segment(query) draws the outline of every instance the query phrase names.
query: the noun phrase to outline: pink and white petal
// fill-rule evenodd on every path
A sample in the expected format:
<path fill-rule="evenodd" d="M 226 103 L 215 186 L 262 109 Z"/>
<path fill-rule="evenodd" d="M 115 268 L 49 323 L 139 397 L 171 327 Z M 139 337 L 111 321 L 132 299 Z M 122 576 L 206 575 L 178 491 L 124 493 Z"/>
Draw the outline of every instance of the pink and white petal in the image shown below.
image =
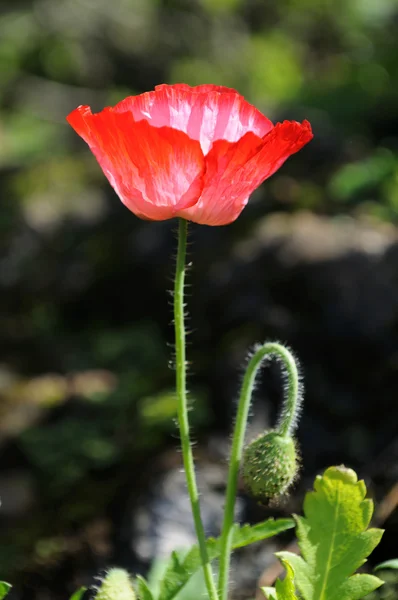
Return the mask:
<path fill-rule="evenodd" d="M 179 215 L 195 222 L 210 225 L 224 225 L 230 223 L 236 219 L 246 205 L 251 194 L 262 182 L 276 172 L 289 156 L 300 150 L 313 136 L 310 125 L 307 121 L 301 123 L 285 121 L 279 124 L 261 140 L 251 138 L 251 134 L 247 134 L 240 143 L 234 144 L 229 148 L 214 145 L 215 150 L 206 157 L 209 161 L 203 192 L 197 204 L 189 210 L 184 211 Z"/>
<path fill-rule="evenodd" d="M 155 91 L 161 90 L 165 88 L 171 88 L 183 90 L 195 93 L 206 93 L 210 92 L 227 93 L 232 93 L 239 94 L 236 90 L 232 88 L 211 84 L 203 84 L 195 86 L 191 86 L 187 84 L 183 83 L 179 83 L 175 84 L 162 84 L 155 86 Z"/>
<path fill-rule="evenodd" d="M 236 142 L 249 132 L 261 137 L 267 134 L 273 127 L 272 123 L 253 106 L 247 102 L 243 97 L 235 93 L 219 93 L 198 95 L 198 101 L 192 103 L 191 113 L 187 125 L 187 133 L 191 138 L 199 140 L 205 155 L 209 152 L 213 143 L 219 140 L 225 140 L 229 142 Z"/>
<path fill-rule="evenodd" d="M 84 106 L 81 115 L 72 114 L 68 118 L 70 123 L 89 145 L 105 174 L 122 201 L 130 210 L 139 216 L 155 220 L 161 220 L 173 217 L 178 208 L 191 206 L 197 202 L 203 188 L 203 178 L 205 166 L 203 154 L 198 142 L 190 139 L 185 133 L 165 127 L 161 128 L 152 127 L 146 120 L 136 123 L 130 113 L 116 113 L 109 108 L 95 115 L 89 115 Z"/>
<path fill-rule="evenodd" d="M 250 131 L 261 137 L 267 134 L 273 127 L 272 123 L 254 107 L 235 91 L 222 88 L 223 91 L 213 90 L 213 86 L 198 86 L 198 88 L 191 88 L 182 84 L 174 86 L 163 85 L 158 87 L 155 91 L 127 98 L 111 109 L 118 113 L 130 112 L 136 121 L 144 119 L 151 123 L 154 127 L 168 126 L 186 133 L 194 140 L 200 141 L 203 152 L 207 154 L 213 142 L 222 139 L 232 142 L 238 141 L 244 134 Z M 203 87 L 203 91 L 198 90 Z"/>
<path fill-rule="evenodd" d="M 229 223 L 236 219 L 243 208 L 237 208 L 243 190 L 247 188 L 247 181 L 241 178 L 242 166 L 258 153 L 263 144 L 263 140 L 250 132 L 243 136 L 238 142 L 232 143 L 222 140 L 215 142 L 206 158 L 206 171 L 203 192 L 198 202 L 190 209 L 178 212 L 178 216 L 180 216 L 198 223 L 210 225 L 219 225 Z"/>

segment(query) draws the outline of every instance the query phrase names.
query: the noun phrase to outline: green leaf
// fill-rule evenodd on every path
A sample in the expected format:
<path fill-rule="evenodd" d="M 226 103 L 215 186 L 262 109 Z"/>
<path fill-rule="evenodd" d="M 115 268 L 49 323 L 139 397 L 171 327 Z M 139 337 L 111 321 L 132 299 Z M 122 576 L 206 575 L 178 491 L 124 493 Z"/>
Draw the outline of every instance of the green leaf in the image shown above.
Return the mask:
<path fill-rule="evenodd" d="M 193 597 L 205 598 L 207 594 L 207 589 L 202 569 L 198 569 L 191 577 L 184 587 L 174 596 L 174 600 L 192 600 Z M 160 588 L 160 586 L 166 571 L 168 569 L 170 561 L 169 559 L 162 558 L 154 561 L 147 576 L 147 582 L 153 597 L 158 599 Z M 182 560 L 186 554 L 186 551 L 177 552 L 179 559 Z"/>
<path fill-rule="evenodd" d="M 289 552 L 279 552 L 278 556 L 287 561 L 294 570 L 296 584 L 304 600 L 359 600 L 381 585 L 382 581 L 374 576 L 366 574 L 352 574 L 366 561 L 366 557 L 370 554 L 380 541 L 383 531 L 379 529 L 367 529 L 373 512 L 373 502 L 369 499 L 365 499 L 366 489 L 364 481 L 358 481 L 355 472 L 344 467 L 330 467 L 323 475 L 316 478 L 313 492 L 307 493 L 304 503 L 304 517 L 296 517 L 296 530 L 302 557 Z"/>
<path fill-rule="evenodd" d="M 262 587 L 261 589 L 265 595 L 265 596 L 267 599 L 268 600 L 277 600 L 276 591 L 274 587 Z"/>
<path fill-rule="evenodd" d="M 162 558 L 156 558 L 152 563 L 148 573 L 147 574 L 146 582 L 151 592 L 153 597 L 156 598 L 159 596 L 160 584 L 168 567 L 169 562 L 168 558 L 160 557 Z"/>
<path fill-rule="evenodd" d="M 138 593 L 138 597 L 142 600 L 155 600 L 146 580 L 141 576 L 137 574 L 136 578 Z"/>
<path fill-rule="evenodd" d="M 286 569 L 286 575 L 283 581 L 278 579 L 275 584 L 276 596 L 277 600 L 298 600 L 295 592 L 294 577 L 294 571 L 287 561 L 281 559 L 282 563 Z"/>
<path fill-rule="evenodd" d="M 183 600 L 204 599 L 208 598 L 207 588 L 202 568 L 194 573 L 187 583 L 178 593 L 175 597 L 175 600 Z"/>
<path fill-rule="evenodd" d="M 294 571 L 290 564 L 286 560 L 282 559 L 280 560 L 286 569 L 286 575 L 283 581 L 279 580 L 276 581 L 275 588 L 271 588 L 267 587 L 261 588 L 264 593 L 269 600 L 299 600 L 295 592 L 294 577 Z"/>
<path fill-rule="evenodd" d="M 195 572 L 200 568 L 201 564 L 198 546 L 194 546 L 181 557 L 181 554 L 173 551 L 163 578 L 160 584 L 160 591 L 158 600 L 170 600 L 175 597 L 186 584 Z M 264 540 L 290 528 L 294 527 L 294 522 L 290 519 L 282 519 L 276 520 L 270 519 L 254 526 L 248 525 L 240 526 L 235 524 L 233 536 L 233 548 L 235 549 L 243 547 L 258 541 Z M 207 540 L 207 548 L 210 560 L 218 559 L 220 552 L 220 539 L 211 538 Z"/>
<path fill-rule="evenodd" d="M 70 598 L 70 600 L 81 600 L 81 599 L 86 591 L 87 589 L 86 587 L 82 587 L 75 592 L 73 594 Z"/>
<path fill-rule="evenodd" d="M 375 572 L 379 570 L 386 569 L 398 569 L 398 559 L 391 559 L 386 561 L 385 561 L 376 566 L 374 569 Z"/>
<path fill-rule="evenodd" d="M 12 586 L 9 584 L 5 582 L 0 581 L 0 600 L 4 600 L 2 599 L 7 595 L 10 590 Z"/>

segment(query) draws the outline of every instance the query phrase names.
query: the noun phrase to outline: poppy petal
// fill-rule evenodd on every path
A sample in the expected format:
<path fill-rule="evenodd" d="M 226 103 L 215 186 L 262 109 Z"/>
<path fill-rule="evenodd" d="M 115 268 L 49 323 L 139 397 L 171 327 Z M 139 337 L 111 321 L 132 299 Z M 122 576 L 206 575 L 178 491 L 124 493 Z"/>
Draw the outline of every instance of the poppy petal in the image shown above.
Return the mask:
<path fill-rule="evenodd" d="M 138 217 L 159 220 L 180 216 L 202 224 L 221 225 L 234 221 L 245 206 L 251 193 L 280 167 L 286 159 L 313 138 L 309 122 L 286 121 L 273 126 L 270 121 L 233 89 L 210 84 L 193 87 L 183 84 L 170 85 L 162 84 L 153 91 L 125 99 L 114 107 L 109 107 L 94 116 L 88 106 L 81 106 L 70 114 L 67 119 L 80 136 L 87 142 L 111 184 L 122 200 Z"/>
<path fill-rule="evenodd" d="M 210 225 L 223 225 L 234 221 L 239 215 L 247 203 L 249 196 L 262 182 L 273 174 L 290 155 L 298 151 L 313 138 L 310 124 L 306 121 L 302 123 L 285 121 L 276 125 L 264 138 L 260 139 L 252 134 L 247 134 L 237 143 L 228 145 L 224 142 L 216 142 L 206 158 L 207 167 L 204 188 L 199 201 L 190 209 L 179 212 L 179 215 L 198 223 Z"/>
<path fill-rule="evenodd" d="M 313 138 L 313 135 L 310 123 L 305 120 L 301 123 L 294 121 L 286 121 L 277 124 L 263 139 L 263 145 L 260 150 L 243 168 L 247 179 L 251 181 L 253 186 L 252 192 L 256 188 L 264 181 L 276 172 L 291 155 L 297 152 Z"/>
<path fill-rule="evenodd" d="M 85 105 L 81 105 L 71 112 L 66 118 L 67 121 L 78 134 L 86 143 L 90 145 L 90 140 L 92 139 L 93 133 L 90 126 L 92 114 L 90 107 Z"/>
<path fill-rule="evenodd" d="M 171 85 L 167 84 L 162 84 L 155 86 L 156 92 L 165 88 L 170 88 L 183 90 L 188 91 L 194 93 L 206 93 L 210 92 L 227 93 L 234 93 L 239 95 L 235 89 L 223 86 L 216 85 L 212 84 L 203 84 L 196 86 L 190 86 L 184 83 L 180 83 Z"/>
<path fill-rule="evenodd" d="M 133 115 L 135 121 L 145 119 L 155 127 L 167 126 L 185 132 L 191 139 L 200 141 L 204 155 L 208 153 L 213 142 L 222 139 L 232 142 L 236 142 L 246 133 L 250 131 L 262 138 L 273 128 L 272 123 L 254 107 L 235 91 L 222 88 L 222 93 L 217 89 L 213 91 L 213 86 L 200 86 L 193 88 L 181 84 L 174 86 L 162 85 L 155 91 L 127 98 L 115 106 L 112 110 L 118 113 L 129 112 Z"/>
<path fill-rule="evenodd" d="M 248 183 L 242 175 L 242 168 L 252 157 L 256 156 L 263 145 L 263 139 L 249 132 L 237 142 L 231 143 L 224 140 L 216 141 L 206 158 L 206 171 L 203 192 L 198 202 L 190 209 L 178 212 L 178 215 L 194 222 L 211 225 L 219 225 L 231 222 L 237 218 L 243 208 L 239 200 L 248 187 Z"/>
<path fill-rule="evenodd" d="M 124 204 L 137 215 L 149 219 L 162 220 L 174 217 L 176 210 L 191 206 L 199 199 L 202 190 L 205 165 L 202 151 L 198 142 L 189 138 L 185 133 L 166 127 L 159 128 L 153 127 L 145 120 L 135 122 L 130 112 L 118 113 L 109 108 L 93 116 L 88 107 L 80 107 L 69 115 L 68 121 L 88 144 L 112 186 Z"/>

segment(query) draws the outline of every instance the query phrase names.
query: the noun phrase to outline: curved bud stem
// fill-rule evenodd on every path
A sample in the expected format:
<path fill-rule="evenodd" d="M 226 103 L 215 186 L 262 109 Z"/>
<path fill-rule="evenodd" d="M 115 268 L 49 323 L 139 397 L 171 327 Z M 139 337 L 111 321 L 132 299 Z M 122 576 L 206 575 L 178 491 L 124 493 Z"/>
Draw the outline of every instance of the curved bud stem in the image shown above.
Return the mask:
<path fill-rule="evenodd" d="M 256 348 L 250 360 L 244 377 L 240 395 L 231 451 L 223 525 L 221 539 L 221 549 L 219 565 L 219 574 L 218 587 L 220 600 L 226 600 L 228 593 L 228 580 L 233 533 L 234 511 L 240 466 L 242 458 L 245 434 L 252 395 L 258 370 L 263 362 L 271 357 L 275 357 L 282 362 L 287 379 L 287 391 L 279 420 L 278 431 L 281 436 L 288 437 L 296 424 L 301 398 L 301 388 L 299 375 L 295 359 L 287 348 L 276 342 L 270 342 Z"/>
<path fill-rule="evenodd" d="M 302 385 L 298 369 L 298 362 L 287 348 L 279 344 L 275 343 L 270 345 L 274 346 L 270 353 L 274 355 L 282 362 L 286 378 L 286 386 L 282 409 L 277 426 L 277 430 L 282 437 L 286 437 L 292 434 L 296 427 L 300 411 L 302 398 Z"/>
<path fill-rule="evenodd" d="M 217 591 L 212 572 L 207 550 L 206 539 L 201 516 L 192 450 L 190 439 L 188 415 L 186 383 L 186 360 L 184 312 L 184 289 L 187 234 L 187 221 L 179 218 L 178 245 L 174 290 L 174 314 L 175 336 L 176 368 L 176 388 L 178 407 L 178 420 L 184 468 L 195 528 L 199 546 L 199 550 L 207 589 L 210 600 L 218 600 Z"/>

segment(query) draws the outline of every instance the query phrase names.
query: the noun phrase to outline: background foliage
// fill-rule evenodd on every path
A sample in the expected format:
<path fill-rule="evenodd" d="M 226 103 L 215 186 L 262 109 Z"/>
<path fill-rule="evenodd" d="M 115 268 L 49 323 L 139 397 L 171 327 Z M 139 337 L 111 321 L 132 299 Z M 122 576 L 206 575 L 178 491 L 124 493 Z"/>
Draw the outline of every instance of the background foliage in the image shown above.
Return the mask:
<path fill-rule="evenodd" d="M 134 565 L 130 542 L 125 540 L 129 510 L 156 475 L 156 459 L 168 446 L 175 447 L 172 351 L 165 344 L 172 341 L 168 291 L 174 245 L 173 223 L 148 224 L 130 215 L 115 196 L 85 145 L 65 123 L 65 115 L 79 104 L 89 104 L 96 110 L 162 82 L 215 83 L 235 87 L 273 120 L 309 118 L 316 139 L 257 192 L 239 220 L 228 228 L 192 227 L 191 359 L 194 363 L 191 377 L 195 430 L 203 448 L 212 435 L 228 436 L 242 361 L 249 346 L 270 337 L 288 342 L 301 358 L 308 389 L 300 433 L 304 470 L 298 497 L 316 472 L 332 463 L 346 462 L 366 478 L 378 501 L 386 500 L 397 478 L 396 463 L 398 293 L 396 227 L 398 217 L 398 46 L 397 42 L 398 6 L 394 0 L 197 0 L 5 0 L 0 7 L 0 489 L 1 501 L 0 577 L 16 582 L 15 597 L 64 597 L 79 584 L 90 584 L 92 575 L 110 561 Z M 272 419 L 281 392 L 278 369 L 266 373 L 258 392 L 256 414 Z M 386 510 L 384 520 L 392 535 L 384 537 L 376 560 L 390 557 L 398 520 Z"/>

